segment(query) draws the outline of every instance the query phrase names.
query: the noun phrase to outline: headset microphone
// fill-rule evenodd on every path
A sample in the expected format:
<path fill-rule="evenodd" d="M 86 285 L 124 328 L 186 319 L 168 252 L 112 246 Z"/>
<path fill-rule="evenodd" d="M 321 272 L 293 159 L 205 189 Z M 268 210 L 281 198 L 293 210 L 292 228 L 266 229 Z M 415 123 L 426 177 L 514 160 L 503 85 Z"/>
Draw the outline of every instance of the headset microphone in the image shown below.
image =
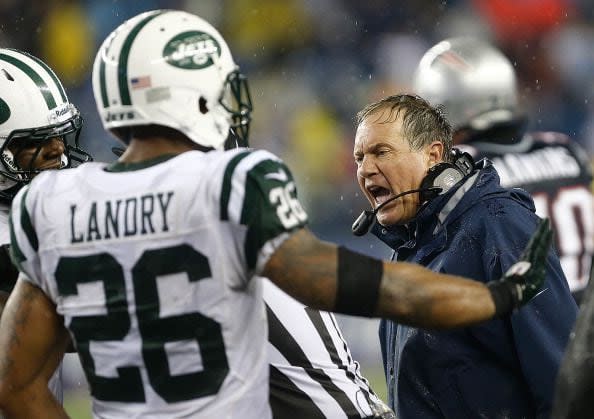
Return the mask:
<path fill-rule="evenodd" d="M 415 189 L 403 192 L 392 197 L 382 203 L 372 210 L 365 210 L 356 220 L 352 226 L 352 231 L 354 235 L 359 236 L 366 234 L 374 222 L 377 212 L 383 207 L 394 200 L 404 195 L 418 192 L 421 204 L 434 198 L 444 191 L 448 191 L 452 187 L 462 180 L 474 170 L 474 161 L 470 155 L 455 148 L 451 150 L 451 159 L 454 163 L 442 162 L 437 164 L 429 168 L 428 172 L 422 181 L 419 189 Z"/>
<path fill-rule="evenodd" d="M 352 231 L 354 235 L 359 236 L 365 235 L 375 220 L 375 216 L 379 210 L 392 201 L 405 195 L 419 192 L 424 195 L 422 199 L 423 202 L 437 196 L 442 191 L 442 187 L 431 187 L 425 188 L 415 189 L 403 192 L 392 197 L 382 203 L 372 210 L 364 210 L 352 225 Z"/>

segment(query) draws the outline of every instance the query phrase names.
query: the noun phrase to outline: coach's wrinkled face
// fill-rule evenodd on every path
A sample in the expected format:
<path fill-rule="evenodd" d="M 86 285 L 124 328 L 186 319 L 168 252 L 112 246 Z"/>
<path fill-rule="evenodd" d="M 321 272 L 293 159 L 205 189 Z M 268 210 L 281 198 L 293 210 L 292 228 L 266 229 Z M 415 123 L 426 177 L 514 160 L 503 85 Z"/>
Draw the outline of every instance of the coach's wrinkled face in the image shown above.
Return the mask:
<path fill-rule="evenodd" d="M 439 162 L 441 158 L 442 143 L 436 141 L 418 150 L 412 149 L 403 131 L 401 114 L 396 117 L 389 117 L 387 109 L 370 115 L 357 127 L 354 149 L 354 158 L 357 165 L 357 175 L 359 186 L 374 209 L 394 195 L 413 189 L 418 189 L 429 168 Z M 419 193 L 413 193 L 394 200 L 382 208 L 377 215 L 378 222 L 384 226 L 404 224 L 414 218 L 420 204 Z"/>

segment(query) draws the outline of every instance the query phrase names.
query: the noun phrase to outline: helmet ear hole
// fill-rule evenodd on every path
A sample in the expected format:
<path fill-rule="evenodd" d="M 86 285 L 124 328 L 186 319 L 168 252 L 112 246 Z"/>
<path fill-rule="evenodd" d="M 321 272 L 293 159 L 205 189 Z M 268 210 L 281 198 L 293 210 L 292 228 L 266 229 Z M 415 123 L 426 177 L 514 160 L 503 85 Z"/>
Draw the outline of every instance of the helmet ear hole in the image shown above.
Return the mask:
<path fill-rule="evenodd" d="M 204 114 L 208 113 L 209 110 L 207 106 L 207 102 L 205 98 L 204 97 L 200 97 L 199 102 L 199 109 L 202 114 Z"/>
<path fill-rule="evenodd" d="M 2 71 L 6 78 L 10 81 L 14 81 L 14 79 L 10 73 L 4 69 L 2 69 Z"/>

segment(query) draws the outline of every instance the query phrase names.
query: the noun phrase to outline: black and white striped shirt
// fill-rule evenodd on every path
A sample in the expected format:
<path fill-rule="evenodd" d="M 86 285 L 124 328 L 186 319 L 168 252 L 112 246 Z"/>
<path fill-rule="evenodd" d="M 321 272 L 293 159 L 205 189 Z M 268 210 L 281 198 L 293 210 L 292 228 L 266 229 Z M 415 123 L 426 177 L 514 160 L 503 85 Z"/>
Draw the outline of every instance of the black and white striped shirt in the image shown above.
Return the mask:
<path fill-rule="evenodd" d="M 269 281 L 264 279 L 264 298 L 267 310 L 269 331 L 268 355 L 270 366 L 270 400 L 274 418 L 360 418 L 371 417 L 383 408 L 387 409 L 371 389 L 367 380 L 361 375 L 359 365 L 352 357 L 350 351 L 333 314 L 308 308 L 283 292 Z"/>

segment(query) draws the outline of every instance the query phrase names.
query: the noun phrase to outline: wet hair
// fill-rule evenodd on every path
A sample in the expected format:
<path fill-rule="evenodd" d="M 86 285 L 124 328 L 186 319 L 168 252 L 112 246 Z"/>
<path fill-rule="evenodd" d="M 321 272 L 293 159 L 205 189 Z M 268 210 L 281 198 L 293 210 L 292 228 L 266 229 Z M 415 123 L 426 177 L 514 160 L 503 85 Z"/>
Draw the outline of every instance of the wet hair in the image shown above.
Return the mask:
<path fill-rule="evenodd" d="M 441 105 L 436 107 L 431 106 L 426 100 L 416 95 L 400 94 L 386 97 L 368 105 L 356 114 L 356 127 L 373 115 L 379 116 L 375 122 L 384 123 L 392 123 L 402 116 L 404 134 L 411 148 L 417 151 L 437 140 L 443 143 L 443 161 L 449 162 L 451 158 L 451 151 L 453 143 L 452 132 L 452 127 L 445 115 L 444 109 Z"/>

